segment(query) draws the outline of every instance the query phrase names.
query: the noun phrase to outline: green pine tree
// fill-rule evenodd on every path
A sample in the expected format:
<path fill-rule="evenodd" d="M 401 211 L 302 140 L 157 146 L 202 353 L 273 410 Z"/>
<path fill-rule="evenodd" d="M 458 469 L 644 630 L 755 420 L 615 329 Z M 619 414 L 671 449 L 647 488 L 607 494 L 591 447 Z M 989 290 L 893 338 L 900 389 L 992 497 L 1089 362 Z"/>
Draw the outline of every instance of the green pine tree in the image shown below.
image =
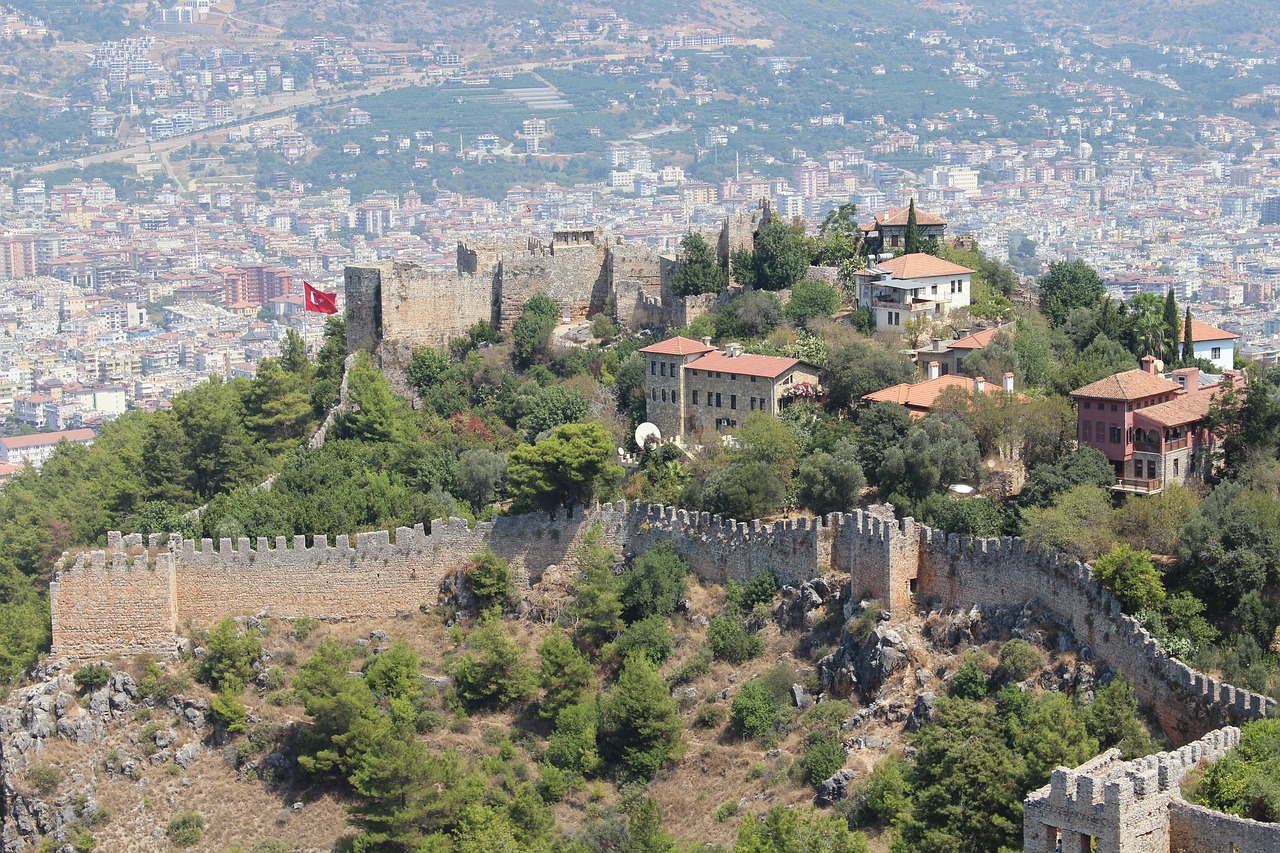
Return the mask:
<path fill-rule="evenodd" d="M 922 243 L 919 232 L 914 201 L 913 197 L 909 203 L 908 217 L 904 242 L 904 254 L 909 254 L 918 253 L 923 251 Z"/>
<path fill-rule="evenodd" d="M 1164 349 L 1164 360 L 1170 364 L 1177 359 L 1177 348 L 1179 336 L 1179 318 L 1174 290 L 1170 287 L 1165 300 L 1162 319 L 1166 330 L 1164 337 L 1165 344 Z"/>
<path fill-rule="evenodd" d="M 1184 324 L 1182 342 L 1182 351 L 1181 355 L 1183 363 L 1189 363 L 1194 357 L 1193 329 L 1190 309 L 1189 306 L 1185 309 Z"/>

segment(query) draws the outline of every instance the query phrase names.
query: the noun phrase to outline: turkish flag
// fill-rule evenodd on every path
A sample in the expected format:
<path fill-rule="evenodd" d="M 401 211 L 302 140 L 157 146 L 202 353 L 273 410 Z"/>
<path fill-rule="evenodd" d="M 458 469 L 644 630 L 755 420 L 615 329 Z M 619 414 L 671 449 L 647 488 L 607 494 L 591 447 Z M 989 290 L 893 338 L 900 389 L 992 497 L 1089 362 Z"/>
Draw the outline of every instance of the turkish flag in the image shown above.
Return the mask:
<path fill-rule="evenodd" d="M 326 293 L 315 288 L 304 280 L 304 305 L 306 311 L 316 312 L 326 314 L 334 314 L 338 312 L 336 300 L 336 294 Z"/>

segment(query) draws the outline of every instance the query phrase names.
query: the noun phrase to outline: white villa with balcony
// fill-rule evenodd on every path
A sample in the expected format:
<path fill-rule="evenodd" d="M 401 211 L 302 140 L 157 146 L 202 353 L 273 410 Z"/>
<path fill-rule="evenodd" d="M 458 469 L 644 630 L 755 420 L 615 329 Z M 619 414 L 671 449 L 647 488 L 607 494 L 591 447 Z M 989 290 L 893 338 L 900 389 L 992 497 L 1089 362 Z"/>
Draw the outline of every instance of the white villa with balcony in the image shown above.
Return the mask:
<path fill-rule="evenodd" d="M 970 306 L 972 270 L 928 254 L 914 253 L 878 262 L 856 273 L 859 305 L 870 307 L 877 328 L 899 328 L 911 319 L 943 320 L 951 311 Z"/>

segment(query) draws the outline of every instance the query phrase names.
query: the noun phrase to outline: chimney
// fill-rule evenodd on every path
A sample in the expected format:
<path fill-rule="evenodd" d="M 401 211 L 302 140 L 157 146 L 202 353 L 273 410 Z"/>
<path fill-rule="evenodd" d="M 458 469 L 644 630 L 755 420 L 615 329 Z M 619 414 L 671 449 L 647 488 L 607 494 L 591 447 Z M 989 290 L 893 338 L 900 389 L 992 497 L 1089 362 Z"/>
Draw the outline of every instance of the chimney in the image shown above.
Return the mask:
<path fill-rule="evenodd" d="M 702 344 L 705 346 L 711 346 L 712 337 L 708 336 L 703 336 L 701 339 Z"/>
<path fill-rule="evenodd" d="M 1174 372 L 1173 376 L 1173 380 L 1181 386 L 1185 394 L 1190 395 L 1197 393 L 1199 390 L 1199 368 L 1192 367 L 1190 368 L 1183 368 Z"/>
<path fill-rule="evenodd" d="M 942 351 L 942 347 L 943 339 L 934 336 L 931 340 L 931 352 L 937 353 Z"/>
<path fill-rule="evenodd" d="M 1157 373 L 1155 360 L 1152 356 L 1148 355 L 1141 358 L 1141 369 L 1148 374 L 1154 375 Z"/>
<path fill-rule="evenodd" d="M 973 380 L 973 389 L 975 395 L 985 393 L 985 378 L 980 376 Z"/>
<path fill-rule="evenodd" d="M 937 380 L 940 376 L 940 365 L 938 361 L 934 360 L 927 363 L 927 376 L 929 380 Z"/>
<path fill-rule="evenodd" d="M 741 343 L 730 343 L 726 345 L 726 355 L 731 358 L 736 358 L 740 356 L 742 352 L 742 348 Z"/>
<path fill-rule="evenodd" d="M 1005 372 L 1003 379 L 1003 389 L 1005 393 L 1012 394 L 1014 391 L 1014 385 L 1015 375 L 1011 372 Z"/>
<path fill-rule="evenodd" d="M 1220 384 L 1224 387 L 1230 388 L 1235 386 L 1236 382 L 1236 370 L 1225 370 L 1222 375 L 1222 380 Z"/>

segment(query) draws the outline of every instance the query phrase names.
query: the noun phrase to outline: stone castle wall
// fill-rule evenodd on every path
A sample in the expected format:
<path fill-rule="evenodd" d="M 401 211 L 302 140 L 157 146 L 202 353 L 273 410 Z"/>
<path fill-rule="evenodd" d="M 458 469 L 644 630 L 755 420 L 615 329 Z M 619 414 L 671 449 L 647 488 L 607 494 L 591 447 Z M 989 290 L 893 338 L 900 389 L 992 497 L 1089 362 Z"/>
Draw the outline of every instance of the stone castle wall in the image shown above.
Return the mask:
<path fill-rule="evenodd" d="M 348 350 L 355 351 L 360 349 L 375 350 L 384 339 L 412 346 L 444 346 L 453 338 L 462 335 L 478 321 L 492 322 L 494 318 L 494 283 L 491 275 L 425 268 L 414 262 L 393 259 L 359 267 L 346 267 L 345 285 L 348 320 Z"/>
<path fill-rule="evenodd" d="M 1180 787 L 1189 774 L 1222 757 L 1241 742 L 1240 729 L 1228 727 L 1211 732 L 1177 750 L 1123 762 L 1115 748 L 1074 769 L 1056 768 L 1048 785 L 1030 794 L 1024 805 L 1024 852 L 1095 850 L 1099 853 L 1273 853 L 1280 848 L 1280 824 L 1266 824 L 1223 814 L 1185 802 Z"/>
<path fill-rule="evenodd" d="M 577 550 L 588 530 L 598 522 L 607 545 L 630 557 L 670 541 L 700 579 L 720 583 L 770 572 L 791 585 L 832 571 L 851 572 L 857 586 L 888 601 L 888 538 L 901 529 L 893 522 L 861 512 L 770 524 L 746 523 L 660 506 L 621 502 L 552 517 L 542 514 L 498 518 L 470 528 L 458 518 L 410 528 L 337 537 L 331 545 L 325 537 L 266 540 L 186 540 L 153 536 L 144 554 L 141 536 L 110 535 L 108 551 L 87 552 L 66 558 L 51 587 L 55 654 L 76 657 L 173 649 L 178 628 L 208 628 L 224 617 L 257 612 L 268 606 L 277 616 L 343 618 L 391 616 L 437 602 L 441 581 L 486 545 L 508 560 L 521 584 L 535 584 L 549 565 L 577 565 Z"/>

